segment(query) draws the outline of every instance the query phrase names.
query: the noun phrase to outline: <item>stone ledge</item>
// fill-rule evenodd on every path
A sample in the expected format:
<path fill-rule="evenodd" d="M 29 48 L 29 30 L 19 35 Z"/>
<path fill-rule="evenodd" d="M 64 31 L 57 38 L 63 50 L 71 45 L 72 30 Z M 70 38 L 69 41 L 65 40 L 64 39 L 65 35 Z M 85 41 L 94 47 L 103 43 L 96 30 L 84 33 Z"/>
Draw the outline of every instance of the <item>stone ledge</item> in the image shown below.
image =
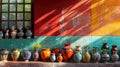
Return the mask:
<path fill-rule="evenodd" d="M 25 62 L 21 61 L 15 62 L 12 61 L 4 62 L 1 61 L 0 63 L 0 67 L 120 67 L 120 63 L 68 63 L 62 62 L 63 63 L 54 62 L 56 63 L 50 62 L 33 62 L 35 61 Z"/>

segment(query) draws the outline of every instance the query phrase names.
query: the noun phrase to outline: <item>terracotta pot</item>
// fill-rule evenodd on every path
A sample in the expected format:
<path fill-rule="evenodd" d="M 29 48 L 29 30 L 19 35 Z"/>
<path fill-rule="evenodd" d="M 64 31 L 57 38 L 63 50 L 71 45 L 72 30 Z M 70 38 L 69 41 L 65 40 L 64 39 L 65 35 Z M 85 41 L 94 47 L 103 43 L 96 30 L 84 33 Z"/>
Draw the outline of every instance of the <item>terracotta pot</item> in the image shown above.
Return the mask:
<path fill-rule="evenodd" d="M 0 53 L 0 59 L 3 61 L 7 61 L 8 56 L 9 52 L 7 49 L 2 49 Z"/>
<path fill-rule="evenodd" d="M 71 48 L 71 44 L 65 44 L 64 48 L 62 50 L 63 59 L 65 62 L 69 62 L 71 59 L 74 53 L 73 49 Z"/>
<path fill-rule="evenodd" d="M 34 61 L 37 61 L 39 58 L 39 53 L 37 49 L 35 50 L 34 51 L 33 57 Z"/>
<path fill-rule="evenodd" d="M 20 53 L 19 49 L 13 49 L 11 53 L 11 58 L 12 56 L 13 61 L 17 61 L 19 57 Z"/>
<path fill-rule="evenodd" d="M 60 52 L 57 57 L 57 61 L 60 62 L 64 61 L 63 60 L 62 54 Z"/>
<path fill-rule="evenodd" d="M 43 48 L 40 54 L 42 61 L 49 61 L 50 57 L 51 57 L 51 53 L 50 48 Z"/>

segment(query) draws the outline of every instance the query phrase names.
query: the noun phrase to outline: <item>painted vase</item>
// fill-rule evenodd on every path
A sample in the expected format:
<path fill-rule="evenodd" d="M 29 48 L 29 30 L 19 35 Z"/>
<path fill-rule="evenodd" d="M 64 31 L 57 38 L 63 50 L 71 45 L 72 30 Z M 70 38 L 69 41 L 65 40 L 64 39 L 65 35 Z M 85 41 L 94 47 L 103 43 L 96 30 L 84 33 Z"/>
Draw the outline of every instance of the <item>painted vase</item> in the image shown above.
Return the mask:
<path fill-rule="evenodd" d="M 55 53 L 56 57 L 60 51 L 60 49 L 56 47 L 51 51 L 54 53 Z"/>
<path fill-rule="evenodd" d="M 65 44 L 64 47 L 61 52 L 63 56 L 63 60 L 66 62 L 69 62 L 71 59 L 74 53 L 73 49 L 71 48 L 71 44 Z"/>
<path fill-rule="evenodd" d="M 117 62 L 119 59 L 119 54 L 118 56 L 117 52 L 113 52 L 112 56 L 111 54 L 111 59 L 113 62 Z"/>
<path fill-rule="evenodd" d="M 34 51 L 33 57 L 34 61 L 37 61 L 39 58 L 39 53 L 37 49 L 35 50 Z"/>
<path fill-rule="evenodd" d="M 7 49 L 1 49 L 0 54 L 0 59 L 3 61 L 7 61 L 8 56 L 9 52 Z"/>
<path fill-rule="evenodd" d="M 19 38 L 23 38 L 24 34 L 23 30 L 20 30 L 20 32 L 18 32 L 18 36 Z"/>
<path fill-rule="evenodd" d="M 13 61 L 17 61 L 19 57 L 20 53 L 20 50 L 16 48 L 17 49 L 13 49 L 11 53 L 11 56 Z"/>
<path fill-rule="evenodd" d="M 22 54 L 23 58 L 27 63 L 31 57 L 31 52 L 28 50 L 24 50 Z"/>
<path fill-rule="evenodd" d="M 3 33 L 4 32 L 0 31 L 0 39 L 4 38 L 3 37 Z"/>
<path fill-rule="evenodd" d="M 82 59 L 82 55 L 81 55 L 80 51 L 75 51 L 74 56 L 73 54 L 73 58 L 74 62 L 75 62 L 79 63 Z"/>
<path fill-rule="evenodd" d="M 119 53 L 118 52 L 118 50 L 117 45 L 112 45 L 111 53 L 113 54 L 113 52 Z"/>
<path fill-rule="evenodd" d="M 110 55 L 106 53 L 103 53 L 102 56 L 102 62 L 108 62 L 110 59 Z"/>
<path fill-rule="evenodd" d="M 57 57 L 57 61 L 60 62 L 64 61 L 63 60 L 62 54 L 60 52 Z"/>
<path fill-rule="evenodd" d="M 104 42 L 101 49 L 103 49 L 101 50 L 105 49 L 109 50 L 109 47 L 107 43 L 105 42 Z M 107 53 L 109 53 L 108 51 Z M 103 52 L 102 51 L 102 53 L 103 53 Z"/>
<path fill-rule="evenodd" d="M 56 58 L 55 53 L 52 53 L 50 58 L 50 62 L 51 60 L 52 62 L 56 61 Z"/>
<path fill-rule="evenodd" d="M 92 54 L 92 59 L 93 61 L 98 63 L 100 61 L 101 57 L 101 56 L 98 50 L 98 47 L 93 47 Z"/>
<path fill-rule="evenodd" d="M 40 54 L 42 61 L 49 61 L 49 60 L 51 56 L 51 52 L 50 48 L 43 48 Z"/>
<path fill-rule="evenodd" d="M 84 50 L 83 61 L 83 62 L 87 63 L 90 62 L 91 58 L 91 56 L 88 51 L 89 50 Z"/>
<path fill-rule="evenodd" d="M 26 33 L 27 38 L 30 39 L 31 39 L 32 33 L 32 31 L 31 30 L 27 30 Z"/>
<path fill-rule="evenodd" d="M 80 46 L 74 46 L 76 47 L 75 50 L 75 51 L 79 51 L 82 55 L 82 50 Z"/>
<path fill-rule="evenodd" d="M 9 30 L 6 30 L 5 37 L 7 40 L 9 37 Z"/>

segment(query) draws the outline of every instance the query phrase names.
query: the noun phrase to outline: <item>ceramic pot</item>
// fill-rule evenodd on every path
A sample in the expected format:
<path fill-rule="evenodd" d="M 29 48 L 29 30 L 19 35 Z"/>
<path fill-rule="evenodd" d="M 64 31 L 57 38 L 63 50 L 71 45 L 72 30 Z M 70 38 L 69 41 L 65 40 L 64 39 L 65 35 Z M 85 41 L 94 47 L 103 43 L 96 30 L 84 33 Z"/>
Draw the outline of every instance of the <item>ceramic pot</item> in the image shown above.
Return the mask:
<path fill-rule="evenodd" d="M 0 31 L 0 39 L 4 38 L 3 37 L 3 33 L 4 32 Z"/>
<path fill-rule="evenodd" d="M 13 30 L 11 33 L 12 40 L 13 39 L 15 39 L 17 34 L 17 30 Z"/>
<path fill-rule="evenodd" d="M 55 53 L 56 57 L 60 51 L 60 49 L 56 47 L 55 47 L 52 52 Z"/>
<path fill-rule="evenodd" d="M 27 38 L 30 39 L 31 39 L 32 33 L 32 31 L 31 30 L 27 30 L 26 33 Z"/>
<path fill-rule="evenodd" d="M 19 38 L 23 38 L 24 34 L 23 30 L 20 30 L 20 32 L 18 32 L 18 36 Z"/>
<path fill-rule="evenodd" d="M 37 61 L 39 58 L 39 53 L 37 49 L 35 50 L 34 51 L 33 57 L 34 61 Z"/>
<path fill-rule="evenodd" d="M 111 53 L 113 54 L 113 52 L 119 53 L 118 52 L 118 50 L 117 45 L 112 45 Z"/>
<path fill-rule="evenodd" d="M 17 61 L 19 57 L 20 53 L 19 49 L 13 49 L 11 53 L 11 58 L 12 56 L 13 61 Z"/>
<path fill-rule="evenodd" d="M 50 48 L 43 48 L 40 54 L 42 61 L 49 61 L 49 60 L 51 56 L 51 52 Z"/>
<path fill-rule="evenodd" d="M 102 56 L 102 61 L 104 62 L 108 62 L 110 59 L 110 55 L 106 53 L 103 53 Z"/>
<path fill-rule="evenodd" d="M 62 50 L 63 59 L 65 62 L 69 62 L 71 59 L 74 53 L 73 49 L 71 48 L 71 44 L 65 44 L 63 49 Z"/>
<path fill-rule="evenodd" d="M 107 43 L 106 42 L 104 43 L 103 44 L 101 49 L 103 50 L 104 49 L 109 50 L 109 47 Z M 107 53 L 109 53 L 108 51 Z M 102 51 L 102 53 L 103 53 L 103 52 Z"/>
<path fill-rule="evenodd" d="M 89 54 L 88 50 L 84 50 L 83 61 L 83 62 L 87 63 L 90 62 L 91 58 L 90 54 Z"/>
<path fill-rule="evenodd" d="M 27 63 L 31 57 L 31 52 L 28 50 L 24 50 L 22 54 L 23 58 Z"/>
<path fill-rule="evenodd" d="M 7 49 L 2 49 L 0 52 L 0 59 L 3 61 L 7 61 L 8 56 L 9 52 Z"/>
<path fill-rule="evenodd" d="M 95 62 L 99 62 L 101 58 L 101 56 L 99 52 L 97 51 L 99 51 L 98 48 L 99 47 L 93 47 L 92 52 L 92 60 Z"/>
<path fill-rule="evenodd" d="M 56 58 L 55 53 L 52 53 L 50 58 L 50 62 L 51 60 L 52 62 L 56 61 Z"/>
<path fill-rule="evenodd" d="M 60 62 L 64 61 L 63 60 L 62 54 L 60 52 L 57 57 L 57 61 Z"/>
<path fill-rule="evenodd" d="M 79 51 L 82 55 L 82 50 L 80 46 L 76 46 L 75 51 Z"/>
<path fill-rule="evenodd" d="M 75 62 L 79 63 L 82 59 L 82 55 L 81 55 L 80 51 L 75 51 L 74 56 L 73 54 L 73 58 L 74 62 Z"/>
<path fill-rule="evenodd" d="M 117 62 L 119 59 L 119 54 L 118 56 L 117 52 L 113 52 L 112 56 L 111 54 L 111 59 L 113 62 Z"/>

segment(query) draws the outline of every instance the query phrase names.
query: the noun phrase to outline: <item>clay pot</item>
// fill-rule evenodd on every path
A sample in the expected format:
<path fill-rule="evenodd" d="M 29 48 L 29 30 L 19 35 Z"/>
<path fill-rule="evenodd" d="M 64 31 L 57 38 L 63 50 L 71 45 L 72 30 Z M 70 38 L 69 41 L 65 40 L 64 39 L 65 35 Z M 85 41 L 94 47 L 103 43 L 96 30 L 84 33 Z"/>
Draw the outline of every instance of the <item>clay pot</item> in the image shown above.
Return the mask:
<path fill-rule="evenodd" d="M 60 62 L 64 61 L 63 60 L 62 54 L 60 52 L 57 57 L 57 61 Z"/>
<path fill-rule="evenodd" d="M 40 54 L 42 61 L 49 61 L 50 57 L 51 57 L 51 53 L 50 48 L 43 48 Z"/>
<path fill-rule="evenodd" d="M 55 53 L 52 53 L 50 58 L 50 62 L 51 60 L 52 62 L 56 61 L 56 58 Z"/>
<path fill-rule="evenodd" d="M 19 49 L 15 48 L 17 49 L 13 49 L 11 53 L 11 58 L 12 56 L 13 61 L 17 61 L 19 57 L 20 53 Z"/>
<path fill-rule="evenodd" d="M 8 56 L 9 52 L 7 49 L 2 49 L 0 52 L 0 59 L 3 61 L 7 61 Z"/>
<path fill-rule="evenodd" d="M 34 51 L 33 57 L 34 61 L 37 61 L 39 58 L 39 53 L 37 49 L 35 50 Z"/>
<path fill-rule="evenodd" d="M 62 50 L 63 59 L 65 62 L 69 62 L 71 59 L 74 53 L 73 49 L 71 48 L 71 44 L 65 44 L 63 49 Z"/>
<path fill-rule="evenodd" d="M 82 55 L 81 55 L 80 51 L 75 51 L 75 55 L 74 53 L 73 58 L 74 62 L 75 62 L 79 63 L 82 59 Z"/>

